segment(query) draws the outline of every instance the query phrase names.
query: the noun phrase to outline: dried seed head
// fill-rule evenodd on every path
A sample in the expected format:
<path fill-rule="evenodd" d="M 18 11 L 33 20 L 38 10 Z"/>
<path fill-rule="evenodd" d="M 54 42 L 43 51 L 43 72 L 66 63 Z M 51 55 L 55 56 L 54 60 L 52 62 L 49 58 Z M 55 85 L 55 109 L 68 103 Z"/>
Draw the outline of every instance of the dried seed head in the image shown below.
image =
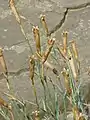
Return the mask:
<path fill-rule="evenodd" d="M 78 59 L 78 51 L 77 50 L 75 41 L 72 41 L 71 43 L 73 52 L 76 59 Z"/>
<path fill-rule="evenodd" d="M 67 31 L 65 32 L 63 32 L 63 50 L 66 55 L 67 49 L 67 35 L 68 35 Z"/>
<path fill-rule="evenodd" d="M 33 58 L 31 57 L 30 56 L 29 62 L 29 66 L 30 76 L 31 81 L 32 79 L 32 84 L 34 84 L 33 77 L 34 79 L 34 74 L 35 62 Z"/>
<path fill-rule="evenodd" d="M 63 37 L 67 37 L 68 33 L 69 32 L 65 31 L 62 33 Z"/>
<path fill-rule="evenodd" d="M 45 19 L 45 15 L 40 15 L 40 19 L 43 26 L 47 35 L 48 35 L 48 27 Z"/>
<path fill-rule="evenodd" d="M 65 85 L 68 95 L 70 95 L 72 91 L 71 90 L 69 80 L 69 75 L 64 67 L 64 70 L 61 72 L 63 76 L 65 81 Z"/>
<path fill-rule="evenodd" d="M 35 27 L 34 25 L 32 31 L 33 31 L 34 37 L 36 44 L 36 49 L 39 54 L 41 50 L 40 41 L 40 37 L 39 30 L 38 26 Z"/>
<path fill-rule="evenodd" d="M 42 15 L 40 15 L 40 20 L 43 21 L 45 21 L 45 15 L 40 14 Z"/>
<path fill-rule="evenodd" d="M 48 40 L 48 45 L 53 45 L 55 41 L 55 38 L 51 39 Z"/>

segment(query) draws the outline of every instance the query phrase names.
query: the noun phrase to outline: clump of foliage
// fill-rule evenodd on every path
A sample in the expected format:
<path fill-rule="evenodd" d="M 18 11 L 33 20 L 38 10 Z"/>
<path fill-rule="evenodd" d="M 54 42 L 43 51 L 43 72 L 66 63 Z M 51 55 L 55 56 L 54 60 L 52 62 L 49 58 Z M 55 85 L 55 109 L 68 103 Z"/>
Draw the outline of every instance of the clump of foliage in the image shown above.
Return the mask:
<path fill-rule="evenodd" d="M 72 120 L 86 120 L 89 118 L 86 115 L 84 100 L 82 99 L 82 95 L 80 89 L 80 82 L 79 78 L 80 74 L 80 64 L 78 54 L 78 52 L 75 41 L 68 41 L 67 36 L 68 38 L 68 33 L 64 31 L 62 35 L 63 39 L 62 43 L 58 43 L 55 39 L 56 38 L 52 38 L 49 32 L 45 17 L 45 15 L 41 15 L 40 18 L 41 23 L 43 27 L 44 35 L 46 40 L 46 44 L 44 48 L 41 42 L 40 30 L 38 26 L 33 26 L 32 30 L 33 32 L 35 42 L 36 46 L 36 52 L 33 52 L 32 48 L 23 28 L 22 22 L 21 21 L 20 16 L 15 6 L 14 1 L 15 0 L 10 0 L 9 3 L 11 9 L 16 19 L 20 26 L 22 34 L 23 34 L 32 54 L 29 59 L 29 68 L 30 78 L 35 99 L 36 104 L 30 103 L 30 102 L 28 103 L 33 105 L 35 109 L 36 110 L 31 113 L 28 109 L 27 102 L 25 101 L 21 101 L 17 98 L 15 97 L 13 92 L 12 91 L 10 82 L 8 76 L 9 75 L 8 71 L 4 57 L 2 49 L 0 49 L 0 62 L 2 66 L 4 73 L 3 73 L 6 79 L 7 85 L 9 92 L 9 94 L 5 93 L 6 96 L 8 96 L 9 101 L 8 103 L 0 97 L 0 113 L 3 117 L 6 120 L 51 120 L 49 119 L 55 120 L 59 120 L 62 118 L 63 120 L 67 120 L 68 119 L 68 115 L 72 114 Z M 43 88 L 44 96 L 41 101 L 41 103 L 38 97 L 37 92 L 35 85 L 35 79 L 36 75 L 40 81 Z M 55 62 L 58 62 L 59 60 L 58 56 L 61 56 L 64 64 L 62 71 L 60 71 L 49 62 L 49 59 L 50 55 L 53 61 L 53 58 Z M 61 85 L 60 86 L 56 84 L 55 84 L 54 80 L 51 79 L 51 77 L 46 75 L 45 70 L 47 67 L 54 74 Z M 51 93 L 49 90 L 49 85 L 50 83 L 53 89 L 53 98 Z M 69 114 L 67 108 L 67 104 L 69 104 L 70 108 L 71 108 Z M 60 102 L 61 102 L 59 98 L 62 98 L 62 108 L 60 108 Z M 63 76 L 62 80 L 59 78 Z M 61 81 L 63 81 L 63 86 L 61 82 Z M 47 95 L 48 96 L 50 97 L 48 99 Z"/>

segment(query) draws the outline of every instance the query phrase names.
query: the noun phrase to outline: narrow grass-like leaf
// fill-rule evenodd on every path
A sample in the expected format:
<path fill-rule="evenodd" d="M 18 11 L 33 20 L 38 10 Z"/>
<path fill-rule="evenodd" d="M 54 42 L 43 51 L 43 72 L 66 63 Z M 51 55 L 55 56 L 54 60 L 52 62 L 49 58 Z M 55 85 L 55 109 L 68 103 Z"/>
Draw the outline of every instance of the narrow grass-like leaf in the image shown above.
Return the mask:
<path fill-rule="evenodd" d="M 59 106 L 58 99 L 58 95 L 56 91 L 55 92 L 55 120 L 59 120 Z"/>

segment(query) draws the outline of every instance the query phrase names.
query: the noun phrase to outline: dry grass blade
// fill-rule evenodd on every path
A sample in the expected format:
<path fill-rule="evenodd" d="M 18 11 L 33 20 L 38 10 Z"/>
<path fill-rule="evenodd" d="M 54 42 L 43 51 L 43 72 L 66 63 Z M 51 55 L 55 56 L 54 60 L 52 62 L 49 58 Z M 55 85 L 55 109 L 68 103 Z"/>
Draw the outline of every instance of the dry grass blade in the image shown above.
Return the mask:
<path fill-rule="evenodd" d="M 41 52 L 40 39 L 40 35 L 38 26 L 35 27 L 34 25 L 32 31 L 33 31 L 34 37 L 36 44 L 36 49 L 39 54 Z"/>
<path fill-rule="evenodd" d="M 12 110 L 12 106 L 9 104 L 4 100 L 0 97 L 0 106 L 3 106 L 9 110 L 10 116 L 10 120 L 14 120 L 14 118 Z"/>
<path fill-rule="evenodd" d="M 67 51 L 67 32 L 63 32 L 63 51 L 65 55 Z"/>
<path fill-rule="evenodd" d="M 74 62 L 72 57 L 68 59 L 70 60 L 69 61 L 71 69 L 73 73 L 74 79 L 77 80 L 77 74 L 75 68 Z"/>
<path fill-rule="evenodd" d="M 17 101 L 22 105 L 24 106 L 23 102 L 22 102 L 18 99 L 12 95 L 4 92 L 4 93 L 8 98 L 8 99 Z"/>
<path fill-rule="evenodd" d="M 67 57 L 63 50 L 62 46 L 60 46 L 62 45 L 58 46 L 58 50 L 62 57 L 66 60 L 67 60 Z"/>
<path fill-rule="evenodd" d="M 13 12 L 15 16 L 17 21 L 18 21 L 19 24 L 21 24 L 21 20 L 17 10 L 15 6 L 14 0 L 10 0 L 9 3 L 11 10 L 12 8 L 12 12 Z"/>
<path fill-rule="evenodd" d="M 0 106 L 3 106 L 9 110 L 10 116 L 10 120 L 14 120 L 14 117 L 12 111 L 12 106 L 9 104 L 4 100 L 0 97 Z"/>
<path fill-rule="evenodd" d="M 3 53 L 3 51 L 0 47 L 0 63 L 2 67 L 4 74 L 7 75 L 8 73 L 8 72 L 6 64 Z"/>
<path fill-rule="evenodd" d="M 46 22 L 45 15 L 40 15 L 40 19 L 44 29 L 45 29 L 46 34 L 48 35 L 48 27 Z"/>
<path fill-rule="evenodd" d="M 30 51 L 33 55 L 33 52 L 31 46 L 27 37 L 24 30 L 22 25 L 21 22 L 20 16 L 15 6 L 14 0 L 10 0 L 9 3 L 9 5 L 16 19 L 20 26 L 21 30 L 22 33 L 25 38 L 25 40 L 26 40 L 28 45 L 30 49 Z"/>
<path fill-rule="evenodd" d="M 55 42 L 55 39 L 51 40 L 51 38 L 48 42 L 48 47 L 44 53 L 42 57 L 42 63 L 44 63 L 47 59 L 50 53 L 53 46 Z"/>
<path fill-rule="evenodd" d="M 8 72 L 6 64 L 3 53 L 3 51 L 0 47 L 0 63 L 2 67 L 5 78 L 6 78 L 8 90 L 10 90 L 10 84 L 8 78 Z"/>
<path fill-rule="evenodd" d="M 72 48 L 75 58 L 78 59 L 78 51 L 77 50 L 75 41 L 73 41 L 75 40 L 71 41 Z"/>
<path fill-rule="evenodd" d="M 78 56 L 78 52 L 75 41 L 73 41 L 75 40 L 71 41 L 71 44 L 74 55 L 75 58 L 77 63 L 77 73 L 80 74 L 80 62 Z"/>

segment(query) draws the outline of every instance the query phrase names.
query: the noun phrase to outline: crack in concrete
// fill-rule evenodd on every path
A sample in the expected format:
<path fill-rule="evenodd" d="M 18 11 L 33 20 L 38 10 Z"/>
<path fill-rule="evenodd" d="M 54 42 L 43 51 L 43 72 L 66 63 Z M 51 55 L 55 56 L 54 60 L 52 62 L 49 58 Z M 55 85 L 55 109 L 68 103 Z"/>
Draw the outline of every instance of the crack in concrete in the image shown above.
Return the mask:
<path fill-rule="evenodd" d="M 17 76 L 21 75 L 21 74 L 29 71 L 29 68 L 24 68 L 20 69 L 14 72 L 13 71 L 9 72 L 8 73 L 9 76 Z M 3 73 L 0 74 L 0 79 L 4 79 L 5 77 Z"/>
<path fill-rule="evenodd" d="M 11 72 L 13 71 L 9 72 L 8 71 L 8 76 L 18 76 L 22 74 L 23 73 L 29 72 L 29 67 L 25 68 L 23 68 L 16 71 L 17 72 Z M 59 74 L 57 70 L 58 69 L 53 68 L 52 71 L 57 77 Z M 0 79 L 4 79 L 5 77 L 4 73 L 1 73 L 0 75 Z M 36 74 L 37 74 L 37 73 L 36 72 Z"/>
<path fill-rule="evenodd" d="M 84 3 L 77 6 L 73 6 L 67 7 L 67 9 L 72 10 L 80 9 L 85 8 L 89 6 L 90 6 L 90 2 L 86 3 Z"/>
<path fill-rule="evenodd" d="M 20 45 L 21 44 L 26 43 L 26 41 L 24 40 L 19 42 L 18 42 L 11 45 L 12 46 Z"/>
<path fill-rule="evenodd" d="M 14 76 L 12 75 L 17 76 L 18 76 L 23 73 L 26 72 L 30 71 L 29 70 L 29 68 L 23 68 L 18 70 L 15 72 L 10 71 L 12 72 L 8 72 L 9 76 Z"/>
<path fill-rule="evenodd" d="M 66 19 L 66 17 L 68 13 L 69 10 L 73 10 L 85 8 L 89 6 L 90 6 L 90 2 L 86 3 L 84 3 L 77 6 L 72 6 L 74 7 L 70 6 L 72 7 L 65 7 L 66 11 L 65 10 L 64 15 L 60 22 L 49 32 L 48 36 L 49 36 L 55 32 L 59 29 L 61 28 L 64 23 Z"/>
<path fill-rule="evenodd" d="M 87 7 L 90 6 L 90 2 L 87 3 L 84 3 L 77 6 L 74 6 L 72 7 L 71 5 L 70 7 L 64 7 L 67 10 L 64 12 L 63 18 L 60 21 L 54 28 L 49 32 L 48 36 L 49 36 L 58 30 L 57 30 L 61 28 L 65 21 L 66 20 L 66 16 L 67 16 L 69 10 L 83 9 L 82 8 L 85 8 Z M 21 41 L 17 43 L 12 45 L 17 45 L 26 42 L 26 41 L 23 40 L 23 41 Z M 50 0 L 49 0 L 49 2 L 56 4 Z M 53 12 L 53 11 L 48 11 L 48 12 Z M 61 14 L 57 12 L 56 13 Z M 55 12 L 55 11 L 54 11 Z"/>
<path fill-rule="evenodd" d="M 64 23 L 66 19 L 66 17 L 68 13 L 68 7 L 64 13 L 63 17 L 60 21 L 54 28 L 54 29 L 51 30 L 48 35 L 49 36 L 53 33 L 57 31 L 61 26 L 62 28 L 62 26 Z"/>

